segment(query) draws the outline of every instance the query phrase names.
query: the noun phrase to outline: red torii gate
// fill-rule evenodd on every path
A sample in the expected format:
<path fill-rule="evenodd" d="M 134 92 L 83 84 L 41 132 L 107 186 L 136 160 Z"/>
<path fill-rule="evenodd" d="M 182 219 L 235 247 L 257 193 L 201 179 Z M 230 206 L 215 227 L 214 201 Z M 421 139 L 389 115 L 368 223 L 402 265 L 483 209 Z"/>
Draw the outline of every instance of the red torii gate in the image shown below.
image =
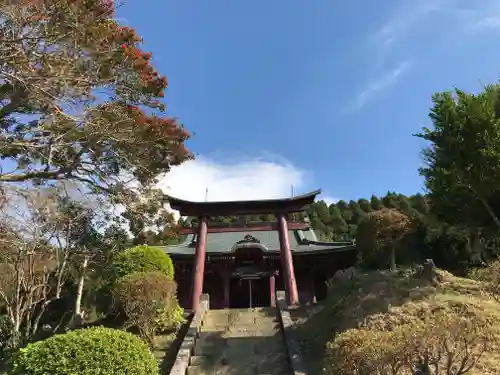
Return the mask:
<path fill-rule="evenodd" d="M 268 214 L 275 214 L 277 221 L 277 228 L 279 236 L 281 260 L 288 304 L 295 305 L 299 302 L 297 287 L 291 250 L 288 235 L 288 224 L 285 216 L 291 213 L 304 211 L 308 205 L 314 202 L 317 195 L 321 194 L 321 189 L 306 194 L 290 198 L 246 201 L 193 202 L 166 196 L 171 208 L 179 211 L 182 216 L 198 217 L 197 242 L 196 248 L 192 287 L 191 308 L 195 311 L 198 307 L 203 289 L 204 272 L 206 255 L 206 241 L 208 230 L 208 217 Z"/>

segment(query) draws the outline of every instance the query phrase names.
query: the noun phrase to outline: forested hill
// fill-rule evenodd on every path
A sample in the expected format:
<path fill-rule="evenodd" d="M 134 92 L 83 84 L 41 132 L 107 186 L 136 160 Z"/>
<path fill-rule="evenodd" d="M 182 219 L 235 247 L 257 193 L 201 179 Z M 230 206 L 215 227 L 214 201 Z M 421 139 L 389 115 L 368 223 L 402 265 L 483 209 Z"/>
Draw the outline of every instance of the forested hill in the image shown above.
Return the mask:
<path fill-rule="evenodd" d="M 483 260 L 496 256 L 498 239 L 496 232 L 484 237 L 480 247 L 471 246 L 470 232 L 464 228 L 450 225 L 440 220 L 430 213 L 430 207 L 427 196 L 420 194 L 407 196 L 393 192 L 388 192 L 384 197 L 373 196 L 369 199 L 352 200 L 348 202 L 341 200 L 333 204 L 328 204 L 322 200 L 312 203 L 306 212 L 319 239 L 325 241 L 347 240 L 356 238 L 356 232 L 359 224 L 369 212 L 376 211 L 385 208 L 397 209 L 416 219 L 412 235 L 412 239 L 407 245 L 406 253 L 409 261 L 432 258 L 438 266 L 459 274 L 463 274 Z M 267 222 L 276 220 L 273 215 L 259 215 L 242 218 L 248 222 Z M 238 217 L 229 217 L 213 217 L 209 220 L 214 226 L 218 223 L 233 223 L 242 219 Z M 196 225 L 196 219 L 189 219 L 178 224 L 185 225 Z M 301 219 L 302 214 L 294 214 L 287 219 L 292 220 Z"/>
<path fill-rule="evenodd" d="M 406 213 L 410 216 L 415 212 L 425 215 L 428 215 L 428 205 L 425 196 L 421 194 L 412 195 L 408 197 L 404 195 L 393 192 L 389 192 L 383 197 L 379 198 L 374 195 L 369 199 L 352 200 L 348 202 L 341 200 L 335 203 L 328 205 L 325 201 L 319 200 L 310 205 L 306 213 L 311 221 L 312 226 L 321 240 L 342 240 L 355 238 L 357 227 L 367 213 L 385 208 L 392 208 L 400 210 Z M 274 216 L 269 214 L 247 216 L 243 219 L 249 222 L 271 222 L 275 220 Z M 232 223 L 241 219 L 238 217 L 226 217 L 213 217 L 209 219 L 212 224 L 223 223 Z M 303 214 L 292 214 L 288 219 L 302 219 Z M 196 220 L 190 219 L 191 224 Z"/>
<path fill-rule="evenodd" d="M 416 213 L 426 216 L 429 212 L 429 207 L 424 195 L 418 194 L 407 196 L 393 192 L 388 192 L 384 197 L 380 198 L 374 195 L 369 199 L 360 199 L 356 201 L 352 200 L 348 202 L 341 200 L 335 203 L 329 205 L 323 201 L 314 202 L 309 208 L 307 212 L 313 227 L 321 240 L 339 240 L 355 238 L 357 227 L 367 213 L 385 208 L 391 208 L 400 210 L 412 217 Z"/>

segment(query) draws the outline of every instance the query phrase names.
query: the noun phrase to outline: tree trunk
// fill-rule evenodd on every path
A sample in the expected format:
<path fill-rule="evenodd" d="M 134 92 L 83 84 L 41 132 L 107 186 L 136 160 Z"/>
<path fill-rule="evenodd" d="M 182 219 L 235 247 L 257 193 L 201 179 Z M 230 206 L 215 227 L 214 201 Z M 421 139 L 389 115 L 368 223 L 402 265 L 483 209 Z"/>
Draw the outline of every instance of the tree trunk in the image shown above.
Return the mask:
<path fill-rule="evenodd" d="M 76 299 L 75 298 L 74 315 L 72 325 L 74 328 L 82 324 L 84 317 L 84 312 L 82 309 L 82 299 L 86 273 L 89 261 L 89 259 L 86 255 L 82 263 L 82 268 L 80 276 L 78 281 Z"/>
<path fill-rule="evenodd" d="M 491 207 L 488 203 L 477 190 L 471 187 L 470 187 L 474 192 L 486 210 L 490 217 L 491 217 L 498 229 L 500 229 L 500 220 L 495 213 Z"/>
<path fill-rule="evenodd" d="M 391 244 L 390 261 L 390 270 L 392 271 L 396 271 L 396 246 L 395 244 Z"/>
<path fill-rule="evenodd" d="M 33 337 L 36 333 L 37 333 L 40 321 L 48 306 L 52 301 L 52 299 L 49 299 L 44 302 L 40 308 L 40 309 L 37 314 L 32 323 L 31 333 L 28 330 L 27 333 L 29 332 L 29 338 Z"/>
<path fill-rule="evenodd" d="M 21 342 L 21 322 L 19 317 L 15 317 L 13 322 L 12 320 L 13 325 L 11 333 L 12 333 L 9 342 L 8 347 L 9 345 L 9 349 L 16 349 L 20 346 Z"/>

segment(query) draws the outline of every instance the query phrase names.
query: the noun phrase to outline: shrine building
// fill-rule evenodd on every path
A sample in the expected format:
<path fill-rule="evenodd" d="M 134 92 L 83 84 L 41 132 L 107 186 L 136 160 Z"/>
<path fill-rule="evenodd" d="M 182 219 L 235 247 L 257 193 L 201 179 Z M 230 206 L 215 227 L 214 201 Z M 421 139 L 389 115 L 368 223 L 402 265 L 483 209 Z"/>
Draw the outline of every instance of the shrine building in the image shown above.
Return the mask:
<path fill-rule="evenodd" d="M 248 201 L 194 202 L 168 197 L 168 201 L 172 209 L 178 210 L 182 216 L 198 217 L 198 228 L 181 228 L 181 234 L 187 235 L 182 244 L 162 247 L 171 257 L 174 264 L 179 301 L 184 308 L 195 310 L 198 306 L 201 294 L 207 292 L 210 296 L 210 305 L 212 309 L 274 306 L 275 290 L 285 290 L 288 304 L 292 305 L 313 303 L 326 297 L 326 283 L 337 270 L 350 267 L 356 262 L 357 253 L 354 241 L 332 242 L 319 242 L 308 220 L 298 221 L 287 221 L 291 214 L 304 211 L 322 191 L 318 190 L 307 194 L 290 198 Z M 208 224 L 208 217 L 225 216 L 258 215 L 260 214 L 273 214 L 276 218 L 275 222 L 246 223 L 242 222 Z"/>

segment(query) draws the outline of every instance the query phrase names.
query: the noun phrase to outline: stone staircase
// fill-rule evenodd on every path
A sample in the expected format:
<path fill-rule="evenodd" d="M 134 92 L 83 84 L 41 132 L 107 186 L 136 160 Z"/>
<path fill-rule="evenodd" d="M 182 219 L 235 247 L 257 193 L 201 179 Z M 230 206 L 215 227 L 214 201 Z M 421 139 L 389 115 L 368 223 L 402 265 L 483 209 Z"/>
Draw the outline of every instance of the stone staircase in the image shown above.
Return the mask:
<path fill-rule="evenodd" d="M 199 334 L 190 357 L 186 375 L 265 375 L 269 374 L 278 375 L 289 375 L 293 373 L 289 363 L 283 335 L 278 318 L 278 312 L 276 308 L 255 308 L 251 309 L 208 310 L 203 319 Z"/>

